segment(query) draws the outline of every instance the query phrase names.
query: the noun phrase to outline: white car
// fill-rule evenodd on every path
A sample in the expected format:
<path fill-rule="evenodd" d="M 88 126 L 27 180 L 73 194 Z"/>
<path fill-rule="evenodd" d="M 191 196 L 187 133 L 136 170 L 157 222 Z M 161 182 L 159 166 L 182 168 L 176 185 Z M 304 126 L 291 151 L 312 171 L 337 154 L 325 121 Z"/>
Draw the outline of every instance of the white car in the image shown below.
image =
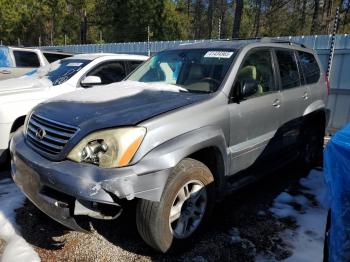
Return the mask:
<path fill-rule="evenodd" d="M 123 80 L 124 78 L 140 64 L 149 58 L 147 56 L 135 55 L 98 53 L 94 54 L 82 54 L 60 60 L 41 68 L 34 70 L 19 78 L 0 81 L 0 163 L 5 161 L 11 134 L 24 124 L 25 117 L 30 110 L 41 102 L 58 95 L 93 86 L 100 85 L 104 85 Z"/>

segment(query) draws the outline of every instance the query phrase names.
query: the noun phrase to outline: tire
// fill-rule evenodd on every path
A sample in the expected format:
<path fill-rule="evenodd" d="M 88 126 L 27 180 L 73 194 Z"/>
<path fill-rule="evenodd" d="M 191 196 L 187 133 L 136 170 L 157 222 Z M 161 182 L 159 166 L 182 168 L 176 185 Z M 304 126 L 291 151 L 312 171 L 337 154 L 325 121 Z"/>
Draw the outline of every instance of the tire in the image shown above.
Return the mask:
<path fill-rule="evenodd" d="M 178 246 L 183 245 L 206 224 L 212 210 L 214 203 L 214 178 L 209 169 L 202 163 L 194 159 L 186 158 L 177 165 L 169 177 L 161 198 L 160 202 L 156 202 L 147 200 L 139 200 L 136 209 L 136 220 L 138 231 L 141 236 L 146 243 L 156 250 L 165 253 L 173 246 Z M 172 224 L 170 221 L 170 215 L 173 211 Z"/>
<path fill-rule="evenodd" d="M 301 152 L 301 160 L 305 167 L 310 168 L 320 165 L 322 165 L 323 155 L 323 151 L 324 139 L 325 131 L 324 124 L 317 123 L 313 122 L 313 125 L 309 125 L 305 127 Z"/>

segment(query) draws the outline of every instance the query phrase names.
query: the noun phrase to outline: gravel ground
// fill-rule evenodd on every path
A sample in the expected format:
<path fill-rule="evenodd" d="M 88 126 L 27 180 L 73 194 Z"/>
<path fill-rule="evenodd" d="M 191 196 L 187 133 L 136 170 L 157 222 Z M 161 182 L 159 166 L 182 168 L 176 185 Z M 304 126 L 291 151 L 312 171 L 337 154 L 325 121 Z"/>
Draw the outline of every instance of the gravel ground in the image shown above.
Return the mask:
<path fill-rule="evenodd" d="M 268 256 L 275 260 L 281 260 L 291 255 L 291 251 L 279 236 L 279 232 L 287 228 L 295 229 L 295 225 L 292 221 L 276 219 L 268 210 L 274 198 L 281 192 L 287 188 L 291 191 L 298 190 L 297 181 L 308 173 L 294 165 L 279 171 L 259 182 L 231 195 L 216 206 L 210 223 L 205 231 L 197 236 L 184 247 L 179 248 L 166 255 L 156 253 L 146 245 L 138 235 L 135 222 L 135 215 L 132 206 L 115 221 L 105 222 L 93 221 L 94 231 L 90 234 L 79 233 L 68 230 L 42 213 L 28 201 L 22 208 L 18 209 L 16 219 L 21 229 L 22 236 L 33 246 L 43 261 L 190 261 L 254 261 L 257 255 Z M 3 244 L 0 239 L 0 255 Z M 236 241 L 238 236 L 243 241 Z"/>

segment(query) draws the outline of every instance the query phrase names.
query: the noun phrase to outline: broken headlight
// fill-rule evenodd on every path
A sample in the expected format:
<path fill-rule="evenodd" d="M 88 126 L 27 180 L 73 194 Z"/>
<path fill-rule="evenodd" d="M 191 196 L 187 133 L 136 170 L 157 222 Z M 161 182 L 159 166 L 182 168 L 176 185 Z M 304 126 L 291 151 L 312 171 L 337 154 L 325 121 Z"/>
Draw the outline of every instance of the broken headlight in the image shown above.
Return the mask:
<path fill-rule="evenodd" d="M 128 165 L 132 159 L 140 145 L 146 133 L 146 129 L 142 127 L 131 127 L 127 128 L 122 128 L 99 131 L 86 136 L 78 145 L 74 147 L 67 157 L 67 158 L 76 162 L 81 162 L 93 164 L 105 168 L 111 168 L 122 167 Z"/>

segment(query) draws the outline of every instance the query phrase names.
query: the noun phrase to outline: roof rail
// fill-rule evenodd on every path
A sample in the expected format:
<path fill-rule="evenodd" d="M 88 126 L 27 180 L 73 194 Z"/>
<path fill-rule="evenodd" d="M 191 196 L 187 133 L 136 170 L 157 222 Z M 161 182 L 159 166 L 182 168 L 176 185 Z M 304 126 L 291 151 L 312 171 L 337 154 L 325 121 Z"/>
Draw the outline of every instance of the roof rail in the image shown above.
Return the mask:
<path fill-rule="evenodd" d="M 266 37 L 262 37 L 264 38 L 261 38 L 261 42 L 274 43 L 282 43 L 291 45 L 295 45 L 300 46 L 304 48 L 306 48 L 306 46 L 304 44 L 298 43 L 292 41 L 280 39 Z"/>
<path fill-rule="evenodd" d="M 247 40 L 247 41 L 251 40 L 255 40 L 258 42 L 273 43 L 277 43 L 293 45 L 301 46 L 301 47 L 305 48 L 307 47 L 303 44 L 287 40 L 280 39 L 267 37 L 254 37 L 250 38 L 240 38 L 224 39 L 220 39 L 220 41 L 242 41 Z"/>

